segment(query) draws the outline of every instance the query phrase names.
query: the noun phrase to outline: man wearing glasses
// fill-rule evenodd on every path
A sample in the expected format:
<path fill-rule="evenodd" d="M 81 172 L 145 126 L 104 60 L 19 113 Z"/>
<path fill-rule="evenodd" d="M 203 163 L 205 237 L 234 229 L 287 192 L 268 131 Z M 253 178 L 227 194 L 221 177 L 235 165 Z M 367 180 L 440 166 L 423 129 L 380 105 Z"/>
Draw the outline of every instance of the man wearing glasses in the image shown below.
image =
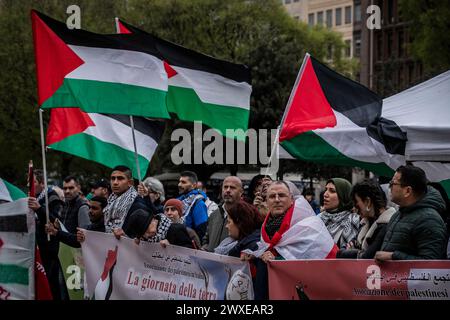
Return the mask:
<path fill-rule="evenodd" d="M 427 185 L 427 181 L 425 173 L 422 169 L 409 165 L 398 167 L 393 178 L 389 184 L 391 191 L 391 200 L 395 203 L 399 205 L 399 209 L 392 217 L 387 227 L 387 231 L 380 251 L 376 252 L 375 259 L 380 262 L 390 260 L 414 260 L 437 259 L 446 259 L 447 236 L 445 224 L 439 213 L 445 209 L 445 203 L 438 191 L 432 187 Z"/>

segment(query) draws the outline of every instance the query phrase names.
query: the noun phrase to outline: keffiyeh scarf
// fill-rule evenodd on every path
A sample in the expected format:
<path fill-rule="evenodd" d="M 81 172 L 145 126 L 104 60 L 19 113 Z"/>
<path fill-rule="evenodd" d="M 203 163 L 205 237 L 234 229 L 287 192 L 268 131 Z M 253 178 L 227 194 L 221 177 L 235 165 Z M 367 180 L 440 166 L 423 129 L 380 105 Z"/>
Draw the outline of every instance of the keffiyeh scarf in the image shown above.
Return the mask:
<path fill-rule="evenodd" d="M 159 220 L 158 226 L 157 228 L 157 232 L 155 236 L 145 239 L 145 241 L 154 243 L 158 243 L 162 240 L 166 239 L 168 231 L 172 222 L 166 215 L 162 214 L 156 214 L 154 218 Z"/>
<path fill-rule="evenodd" d="M 124 222 L 126 216 L 129 210 L 132 205 L 138 194 L 134 187 L 130 187 L 128 190 L 119 196 L 114 193 L 110 195 L 108 199 L 108 203 L 104 210 L 105 228 L 105 233 L 112 233 L 113 228 L 121 228 Z"/>
<path fill-rule="evenodd" d="M 330 213 L 326 211 L 323 212 L 319 215 L 322 220 L 327 228 L 333 239 L 340 249 L 345 247 L 347 243 L 353 240 L 358 234 L 360 226 L 360 220 L 358 215 L 349 211 L 345 210 L 337 213 Z"/>

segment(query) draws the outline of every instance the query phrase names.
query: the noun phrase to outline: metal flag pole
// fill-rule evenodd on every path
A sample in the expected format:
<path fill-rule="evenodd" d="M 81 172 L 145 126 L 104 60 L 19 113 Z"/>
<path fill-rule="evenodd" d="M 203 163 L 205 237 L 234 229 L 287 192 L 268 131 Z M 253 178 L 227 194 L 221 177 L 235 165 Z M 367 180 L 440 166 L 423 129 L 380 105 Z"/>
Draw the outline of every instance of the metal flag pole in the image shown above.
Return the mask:
<path fill-rule="evenodd" d="M 49 222 L 49 214 L 48 193 L 47 175 L 46 164 L 45 143 L 44 135 L 43 122 L 43 110 L 39 109 L 40 132 L 41 138 L 41 142 L 42 158 L 43 164 L 44 186 L 44 192 L 45 200 L 46 220 L 46 224 L 50 223 Z M 47 240 L 50 241 L 50 234 L 47 234 Z"/>
<path fill-rule="evenodd" d="M 134 145 L 135 156 L 137 171 L 139 183 L 142 181 L 141 176 L 140 168 L 138 158 L 137 146 L 136 142 L 134 124 L 133 117 L 134 116 L 130 115 L 130 122 L 132 130 L 133 145 Z"/>
<path fill-rule="evenodd" d="M 275 149 L 279 146 L 279 136 L 284 122 L 291 105 L 296 89 L 303 74 L 306 64 L 310 57 L 310 53 L 306 53 L 301 66 L 292 90 L 283 114 L 282 119 L 278 128 L 277 127 L 277 132 L 274 144 L 272 148 L 271 153 L 265 175 L 268 175 L 269 169 L 271 165 Z M 278 151 L 276 154 L 278 155 Z"/>

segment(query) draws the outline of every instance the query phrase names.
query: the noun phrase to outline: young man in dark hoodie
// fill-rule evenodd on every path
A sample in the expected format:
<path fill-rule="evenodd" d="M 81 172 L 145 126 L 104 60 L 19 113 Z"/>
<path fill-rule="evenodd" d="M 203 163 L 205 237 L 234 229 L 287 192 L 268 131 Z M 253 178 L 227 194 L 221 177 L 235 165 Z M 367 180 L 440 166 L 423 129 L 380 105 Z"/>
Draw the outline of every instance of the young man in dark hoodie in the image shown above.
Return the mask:
<path fill-rule="evenodd" d="M 102 232 L 105 232 L 104 218 L 103 211 L 107 204 L 107 200 L 106 198 L 94 196 L 89 202 L 89 217 L 91 222 L 86 228 L 86 230 Z M 77 231 L 77 233 L 72 233 L 61 230 L 56 223 L 54 224 L 50 223 L 46 225 L 46 232 L 53 236 L 57 239 L 63 243 L 72 247 L 77 248 L 81 247 L 81 242 L 84 241 L 84 233 L 80 230 Z"/>

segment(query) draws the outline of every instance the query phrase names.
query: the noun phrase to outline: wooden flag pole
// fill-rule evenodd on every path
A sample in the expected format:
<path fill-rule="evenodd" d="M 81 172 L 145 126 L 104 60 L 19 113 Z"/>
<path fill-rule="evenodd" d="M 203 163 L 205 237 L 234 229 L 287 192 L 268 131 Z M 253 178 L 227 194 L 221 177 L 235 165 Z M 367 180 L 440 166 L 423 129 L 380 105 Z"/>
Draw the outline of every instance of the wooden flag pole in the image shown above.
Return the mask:
<path fill-rule="evenodd" d="M 50 223 L 49 222 L 49 215 L 48 196 L 48 192 L 47 175 L 46 164 L 45 143 L 43 125 L 43 110 L 39 108 L 40 131 L 41 139 L 41 143 L 42 157 L 43 163 L 44 185 L 45 204 L 46 216 L 46 224 Z M 47 240 L 50 241 L 50 234 L 47 234 Z"/>

